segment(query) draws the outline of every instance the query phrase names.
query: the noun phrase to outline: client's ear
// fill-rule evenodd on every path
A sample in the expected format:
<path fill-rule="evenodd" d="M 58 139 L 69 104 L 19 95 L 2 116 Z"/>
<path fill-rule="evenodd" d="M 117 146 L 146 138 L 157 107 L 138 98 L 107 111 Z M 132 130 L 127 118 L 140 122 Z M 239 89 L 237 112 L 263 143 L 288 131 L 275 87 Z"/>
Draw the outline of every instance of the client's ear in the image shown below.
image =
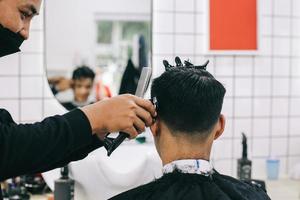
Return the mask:
<path fill-rule="evenodd" d="M 217 123 L 217 128 L 216 133 L 214 139 L 214 140 L 221 136 L 224 131 L 225 125 L 225 119 L 224 115 L 221 114 Z"/>
<path fill-rule="evenodd" d="M 159 135 L 160 129 L 160 120 L 157 118 L 155 122 L 154 121 L 153 125 L 150 126 L 150 129 L 154 137 L 157 137 Z"/>

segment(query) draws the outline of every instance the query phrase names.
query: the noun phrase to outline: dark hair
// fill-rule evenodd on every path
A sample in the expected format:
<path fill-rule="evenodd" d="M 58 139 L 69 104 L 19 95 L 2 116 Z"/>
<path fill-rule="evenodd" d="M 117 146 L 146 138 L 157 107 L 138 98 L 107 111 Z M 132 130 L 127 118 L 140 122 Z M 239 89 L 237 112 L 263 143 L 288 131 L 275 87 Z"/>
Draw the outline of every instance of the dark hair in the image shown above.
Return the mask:
<path fill-rule="evenodd" d="M 95 76 L 95 75 L 94 71 L 90 68 L 86 66 L 79 66 L 81 67 L 77 67 L 73 72 L 72 79 L 74 80 L 78 80 L 82 78 L 88 78 L 92 79 L 92 81 L 94 80 Z"/>
<path fill-rule="evenodd" d="M 170 128 L 172 132 L 181 132 L 193 135 L 201 133 L 208 133 L 219 118 L 222 107 L 224 96 L 226 91 L 223 85 L 213 77 L 210 73 L 205 70 L 185 67 L 175 67 L 170 70 L 165 72 L 153 81 L 151 89 L 151 97 L 156 97 L 157 101 L 157 109 L 158 117 Z"/>

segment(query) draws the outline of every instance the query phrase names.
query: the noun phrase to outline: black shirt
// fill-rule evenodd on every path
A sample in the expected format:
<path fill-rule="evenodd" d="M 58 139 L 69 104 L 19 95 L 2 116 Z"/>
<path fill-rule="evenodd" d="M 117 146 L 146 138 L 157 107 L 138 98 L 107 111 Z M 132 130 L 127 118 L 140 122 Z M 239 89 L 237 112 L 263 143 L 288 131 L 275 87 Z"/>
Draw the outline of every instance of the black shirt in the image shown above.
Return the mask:
<path fill-rule="evenodd" d="M 69 162 L 79 160 L 84 158 L 92 151 L 103 145 L 96 135 L 93 136 L 90 124 L 85 114 L 80 109 L 76 109 L 62 116 L 58 115 L 44 119 L 42 122 L 31 124 L 16 124 L 12 119 L 9 113 L 5 109 L 0 109 L 0 181 L 13 177 L 25 174 L 38 173 L 47 171 L 56 168 L 64 166 Z M 2 195 L 0 191 L 0 200 Z"/>
<path fill-rule="evenodd" d="M 222 175 L 216 172 L 210 176 L 206 176 L 195 174 L 185 174 L 178 172 L 174 172 L 165 175 L 159 179 L 155 181 L 120 194 L 110 199 L 113 200 L 181 200 L 270 200 L 267 194 L 260 187 L 246 183 L 240 181 L 228 176 Z"/>

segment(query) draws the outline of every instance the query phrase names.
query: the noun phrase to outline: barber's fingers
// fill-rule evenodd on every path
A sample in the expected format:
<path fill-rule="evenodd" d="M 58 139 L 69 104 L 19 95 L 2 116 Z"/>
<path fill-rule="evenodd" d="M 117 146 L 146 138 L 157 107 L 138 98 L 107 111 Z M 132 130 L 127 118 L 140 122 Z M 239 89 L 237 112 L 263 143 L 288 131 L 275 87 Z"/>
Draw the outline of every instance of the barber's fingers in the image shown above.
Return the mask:
<path fill-rule="evenodd" d="M 151 117 L 156 117 L 156 112 L 155 107 L 150 100 L 146 100 L 136 96 L 134 96 L 132 97 L 136 104 L 139 106 L 143 108 L 147 111 L 153 116 Z"/>
<path fill-rule="evenodd" d="M 135 117 L 133 124 L 135 128 L 138 132 L 139 135 L 141 133 L 144 132 L 146 127 L 144 126 L 146 126 L 144 122 L 138 117 Z"/>
<path fill-rule="evenodd" d="M 141 107 L 137 107 L 135 111 L 135 112 L 139 119 L 143 121 L 144 124 L 149 127 L 150 126 L 152 125 L 154 120 L 153 119 L 152 115 L 147 111 L 143 108 Z"/>
<path fill-rule="evenodd" d="M 128 134 L 129 134 L 129 138 L 132 139 L 136 137 L 137 137 L 138 133 L 138 132 L 134 126 L 132 126 L 132 127 L 127 129 L 122 132 L 124 132 Z"/>

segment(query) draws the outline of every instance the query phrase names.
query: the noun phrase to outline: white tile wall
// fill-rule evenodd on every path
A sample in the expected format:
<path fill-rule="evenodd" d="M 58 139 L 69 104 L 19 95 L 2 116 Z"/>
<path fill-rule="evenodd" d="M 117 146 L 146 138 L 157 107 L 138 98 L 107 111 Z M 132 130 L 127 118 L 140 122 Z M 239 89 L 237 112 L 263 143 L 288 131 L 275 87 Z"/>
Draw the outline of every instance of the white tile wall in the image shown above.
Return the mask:
<path fill-rule="evenodd" d="M 265 117 L 263 118 L 259 118 L 257 117 L 253 119 L 253 126 L 252 133 L 254 138 L 257 137 L 269 137 L 270 135 L 270 122 L 271 122 L 270 118 Z"/>
<path fill-rule="evenodd" d="M 300 24 L 299 20 L 300 6 L 299 0 L 258 0 L 259 44 L 260 49 L 257 55 L 248 56 L 244 55 L 206 55 L 204 46 L 207 30 L 206 21 L 207 9 L 206 5 L 209 0 L 168 0 L 169 5 L 163 1 L 154 0 L 154 18 L 163 14 L 168 14 L 172 25 L 164 24 L 168 26 L 173 26 L 174 30 L 166 33 L 154 33 L 153 50 L 155 54 L 154 60 L 155 66 L 161 66 L 161 60 L 165 58 L 172 61 L 176 55 L 193 60 L 199 64 L 206 59 L 210 59 L 208 70 L 227 87 L 227 91 L 222 112 L 227 117 L 226 130 L 214 150 L 213 160 L 217 169 L 222 166 L 224 172 L 235 176 L 236 158 L 241 156 L 240 132 L 244 131 L 249 137 L 249 154 L 253 160 L 253 169 L 254 177 L 260 178 L 265 177 L 265 159 L 271 155 L 279 156 L 281 160 L 281 175 L 286 174 L 295 162 L 300 162 L 300 150 L 293 141 L 300 136 L 300 54 L 300 29 Z M 163 67 L 154 70 L 156 76 L 163 72 Z M 228 149 L 231 139 L 233 147 Z M 227 155 L 223 155 L 221 150 L 225 150 Z M 164 26 L 160 21 L 158 25 L 153 26 Z M 163 41 L 154 38 L 163 37 Z M 166 43 L 171 46 L 166 47 Z"/>
<path fill-rule="evenodd" d="M 190 33 L 190 34 L 195 32 L 194 29 L 195 29 L 194 22 L 194 14 L 184 13 L 179 13 L 175 14 L 175 22 L 176 20 L 175 28 L 176 26 L 175 31 L 177 33 Z"/>

